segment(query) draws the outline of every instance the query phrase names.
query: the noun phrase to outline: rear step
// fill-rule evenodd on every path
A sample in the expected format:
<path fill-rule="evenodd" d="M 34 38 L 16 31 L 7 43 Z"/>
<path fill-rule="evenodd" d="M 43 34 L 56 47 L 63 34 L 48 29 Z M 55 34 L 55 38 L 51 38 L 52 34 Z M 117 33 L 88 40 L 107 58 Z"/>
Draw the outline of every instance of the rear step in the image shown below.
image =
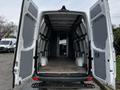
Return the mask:
<path fill-rule="evenodd" d="M 48 89 L 53 88 L 68 88 L 66 89 L 73 88 L 95 88 L 95 85 L 90 83 L 79 82 L 75 83 L 71 83 L 59 82 L 43 82 L 39 83 L 34 83 L 30 86 L 33 88 L 42 88 L 40 89 L 46 88 L 50 88 Z"/>

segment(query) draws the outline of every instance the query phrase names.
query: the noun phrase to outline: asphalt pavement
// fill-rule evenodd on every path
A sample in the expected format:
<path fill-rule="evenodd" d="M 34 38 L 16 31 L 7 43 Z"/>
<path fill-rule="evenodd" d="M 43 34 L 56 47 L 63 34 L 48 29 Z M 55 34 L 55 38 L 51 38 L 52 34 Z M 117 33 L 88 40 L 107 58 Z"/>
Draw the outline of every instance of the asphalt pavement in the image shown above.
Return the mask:
<path fill-rule="evenodd" d="M 12 90 L 12 72 L 13 58 L 13 53 L 2 53 L 4 54 L 0 54 L 0 90 Z"/>

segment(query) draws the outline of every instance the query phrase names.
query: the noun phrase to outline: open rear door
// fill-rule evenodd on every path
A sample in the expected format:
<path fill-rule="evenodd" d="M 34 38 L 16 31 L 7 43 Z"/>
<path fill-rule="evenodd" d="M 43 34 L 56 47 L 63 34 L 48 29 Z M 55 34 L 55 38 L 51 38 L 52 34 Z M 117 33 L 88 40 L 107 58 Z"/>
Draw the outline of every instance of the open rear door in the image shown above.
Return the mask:
<path fill-rule="evenodd" d="M 38 28 L 37 30 L 37 21 L 38 13 L 38 9 L 34 3 L 30 0 L 23 0 L 22 8 L 21 13 L 19 26 L 18 33 L 17 44 L 14 61 L 13 72 L 13 85 L 19 85 L 23 82 L 30 78 L 32 75 L 34 67 L 34 62 L 33 58 L 35 53 L 35 45 Z"/>
<path fill-rule="evenodd" d="M 92 6 L 90 10 L 90 21 L 92 30 L 91 31 L 91 45 L 93 61 L 92 63 L 93 69 L 92 67 L 93 76 L 99 81 L 105 85 L 107 85 L 114 89 L 115 89 L 115 85 L 116 71 L 115 54 L 114 48 L 113 45 L 113 38 L 112 27 L 110 17 L 108 2 L 108 0 L 100 0 Z"/>

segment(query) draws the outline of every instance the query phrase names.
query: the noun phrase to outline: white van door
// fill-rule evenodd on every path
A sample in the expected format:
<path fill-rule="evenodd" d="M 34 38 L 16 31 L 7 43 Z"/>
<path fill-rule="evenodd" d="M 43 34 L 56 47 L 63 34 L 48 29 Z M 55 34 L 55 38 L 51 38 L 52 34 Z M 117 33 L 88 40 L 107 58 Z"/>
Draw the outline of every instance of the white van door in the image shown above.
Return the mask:
<path fill-rule="evenodd" d="M 93 59 L 92 64 L 93 67 L 92 68 L 93 76 L 98 80 L 105 85 L 109 86 L 114 89 L 115 89 L 115 85 L 116 71 L 115 51 L 113 45 L 113 38 L 112 27 L 110 17 L 108 2 L 108 0 L 100 0 L 97 2 L 91 7 L 90 12 L 91 29 L 91 45 L 92 55 Z"/>
<path fill-rule="evenodd" d="M 17 42 L 16 50 L 15 54 L 15 58 L 13 70 L 13 85 L 19 85 L 23 82 L 30 78 L 32 76 L 34 69 L 34 60 L 33 58 L 35 54 L 35 46 L 37 34 L 38 29 L 37 28 L 37 24 L 38 10 L 37 6 L 31 1 L 33 0 L 23 0 L 22 8 L 21 13 L 19 26 Z"/>

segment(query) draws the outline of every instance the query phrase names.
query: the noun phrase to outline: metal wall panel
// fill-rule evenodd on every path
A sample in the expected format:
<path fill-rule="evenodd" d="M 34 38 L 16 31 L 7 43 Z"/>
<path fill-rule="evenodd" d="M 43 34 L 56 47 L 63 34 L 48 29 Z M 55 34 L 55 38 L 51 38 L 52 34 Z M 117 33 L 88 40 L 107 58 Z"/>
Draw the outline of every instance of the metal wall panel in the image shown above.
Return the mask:
<path fill-rule="evenodd" d="M 35 28 L 35 21 L 36 20 L 32 19 L 32 17 L 27 14 L 26 13 L 24 20 L 24 24 L 23 31 L 22 35 L 24 40 L 23 39 L 24 44 L 24 48 L 26 48 L 32 45 L 34 36 Z"/>
<path fill-rule="evenodd" d="M 29 50 L 31 51 L 21 51 L 21 55 L 20 66 L 20 77 L 25 78 L 29 76 L 30 74 L 31 76 L 32 71 L 33 57 L 33 49 Z"/>
<path fill-rule="evenodd" d="M 97 15 L 102 11 L 100 5 L 96 5 L 95 9 L 94 7 L 92 11 L 90 11 L 91 18 L 95 17 Z"/>
<path fill-rule="evenodd" d="M 107 29 L 107 27 L 105 15 L 104 17 L 103 15 L 101 16 L 100 17 L 93 21 L 93 27 L 92 25 L 93 31 L 93 37 L 94 43 L 96 47 L 101 49 L 105 49 L 106 43 L 106 41 L 108 36 L 107 32 L 108 34 Z"/>
<path fill-rule="evenodd" d="M 99 52 L 95 50 L 94 51 L 94 63 L 95 75 L 105 80 L 106 78 L 106 67 L 105 56 L 105 52 Z"/>
<path fill-rule="evenodd" d="M 38 10 L 34 7 L 32 3 L 30 3 L 28 10 L 33 16 L 37 18 L 37 16 Z"/>

